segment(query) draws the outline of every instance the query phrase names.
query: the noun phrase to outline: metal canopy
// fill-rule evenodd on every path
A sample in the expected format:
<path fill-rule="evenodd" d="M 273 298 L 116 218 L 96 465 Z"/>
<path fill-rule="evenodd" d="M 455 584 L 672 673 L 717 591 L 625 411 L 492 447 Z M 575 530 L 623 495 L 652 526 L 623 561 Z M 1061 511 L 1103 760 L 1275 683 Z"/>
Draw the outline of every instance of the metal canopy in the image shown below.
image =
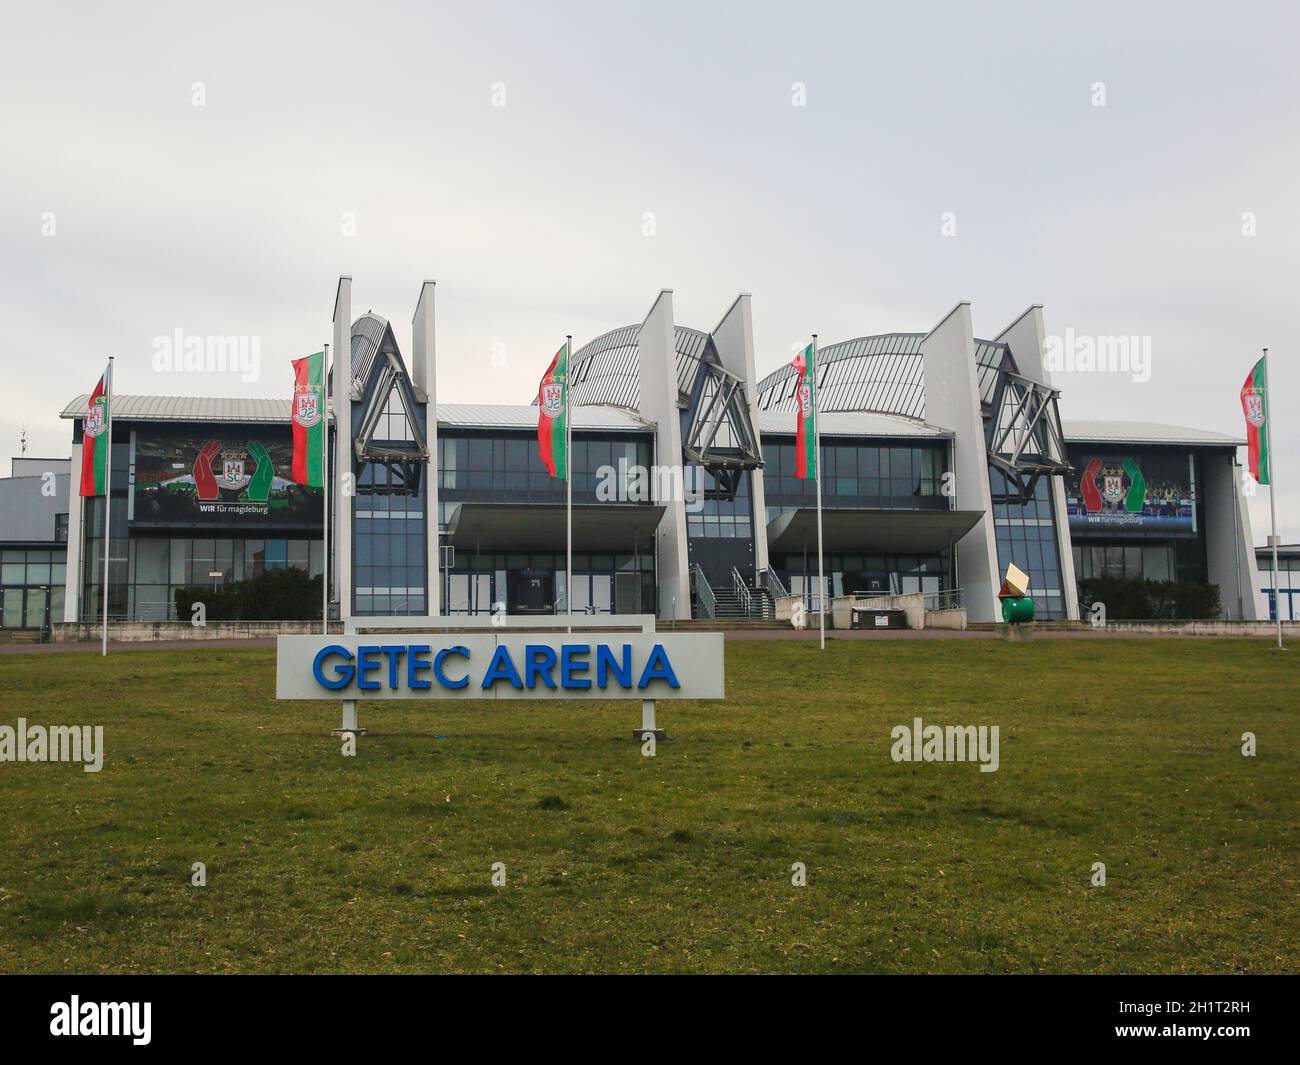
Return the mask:
<path fill-rule="evenodd" d="M 1024 500 L 1032 497 L 1039 476 L 1062 476 L 1071 472 L 1057 405 L 1058 391 L 1014 372 L 1002 371 L 992 392 L 991 412 L 985 423 L 989 464 L 1006 474 L 1011 498 Z"/>
<path fill-rule="evenodd" d="M 983 515 L 982 511 L 948 510 L 905 510 L 862 508 L 844 509 L 837 508 L 822 510 L 824 551 L 837 553 L 934 554 L 946 550 L 974 527 Z M 785 512 L 768 524 L 767 531 L 769 551 L 775 553 L 796 553 L 807 547 L 815 552 L 817 543 L 817 513 L 815 508 L 804 507 Z"/>
<path fill-rule="evenodd" d="M 566 507 L 562 504 L 515 504 L 461 503 L 450 524 L 449 543 L 460 551 L 564 551 L 566 546 Z M 573 505 L 573 548 L 579 551 L 631 552 L 643 547 L 651 540 L 666 509 L 665 504 L 632 504 L 598 503 Z"/>
<path fill-rule="evenodd" d="M 744 380 L 722 367 L 711 336 L 700 359 L 688 406 L 687 427 L 683 442 L 683 451 L 686 458 L 710 470 L 716 477 L 719 471 L 754 469 L 763 466 L 762 455 L 747 403 Z"/>

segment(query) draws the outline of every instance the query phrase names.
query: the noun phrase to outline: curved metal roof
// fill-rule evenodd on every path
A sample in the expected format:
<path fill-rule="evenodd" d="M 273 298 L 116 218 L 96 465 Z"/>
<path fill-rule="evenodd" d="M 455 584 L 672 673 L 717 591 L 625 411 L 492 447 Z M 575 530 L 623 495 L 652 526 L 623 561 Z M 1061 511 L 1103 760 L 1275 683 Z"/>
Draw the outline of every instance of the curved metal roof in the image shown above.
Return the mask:
<path fill-rule="evenodd" d="M 820 347 L 817 353 L 817 397 L 819 411 L 872 411 L 924 421 L 925 414 L 921 346 L 925 333 L 891 333 L 857 338 Z M 794 410 L 797 372 L 788 364 L 764 377 L 758 384 L 758 410 Z"/>
<path fill-rule="evenodd" d="M 639 323 L 611 330 L 587 343 L 574 354 L 570 370 L 574 405 L 612 405 L 635 411 L 639 409 Z M 693 386 L 699 361 L 708 341 L 709 334 L 689 327 L 676 326 L 674 332 L 679 398 L 685 403 Z"/>
<path fill-rule="evenodd" d="M 924 375 L 921 345 L 926 333 L 891 333 L 856 338 L 824 346 L 818 350 L 818 404 L 821 411 L 852 411 L 884 413 L 925 421 Z M 976 339 L 974 343 L 977 379 L 982 404 L 990 404 L 1000 372 L 1017 372 L 1015 361 L 1006 343 Z M 787 363 L 758 382 L 758 409 L 763 410 L 794 410 L 796 371 Z"/>
<path fill-rule="evenodd" d="M 389 324 L 387 320 L 370 311 L 353 321 L 351 333 L 351 370 L 353 387 L 363 386 L 380 347 Z"/>

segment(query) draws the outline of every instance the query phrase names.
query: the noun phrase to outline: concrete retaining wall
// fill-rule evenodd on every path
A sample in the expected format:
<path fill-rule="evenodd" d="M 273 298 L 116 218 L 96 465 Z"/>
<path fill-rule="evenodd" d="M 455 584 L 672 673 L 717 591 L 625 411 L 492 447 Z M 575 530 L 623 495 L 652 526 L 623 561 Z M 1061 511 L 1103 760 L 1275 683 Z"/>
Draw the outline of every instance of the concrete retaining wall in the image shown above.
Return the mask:
<path fill-rule="evenodd" d="M 195 626 L 185 622 L 109 622 L 109 641 L 140 642 L 167 640 L 253 639 L 274 637 L 278 635 L 307 635 L 320 633 L 320 621 L 221 621 Z M 56 643 L 96 641 L 101 639 L 102 629 L 99 623 L 78 622 L 74 623 L 53 623 L 51 641 Z M 343 631 L 341 622 L 332 622 L 329 631 L 339 633 Z"/>
<path fill-rule="evenodd" d="M 968 626 L 965 608 L 949 608 L 937 610 L 925 610 L 925 620 L 924 624 L 926 628 L 965 631 Z"/>
<path fill-rule="evenodd" d="M 1160 621 L 1156 620 L 1136 621 L 1109 621 L 1104 627 L 1104 631 L 1114 633 L 1154 633 L 1191 636 L 1230 636 L 1273 637 L 1276 632 L 1276 623 L 1271 621 L 1206 620 L 1202 621 Z M 1283 621 L 1282 628 L 1284 640 L 1294 640 L 1300 638 L 1300 621 Z"/>

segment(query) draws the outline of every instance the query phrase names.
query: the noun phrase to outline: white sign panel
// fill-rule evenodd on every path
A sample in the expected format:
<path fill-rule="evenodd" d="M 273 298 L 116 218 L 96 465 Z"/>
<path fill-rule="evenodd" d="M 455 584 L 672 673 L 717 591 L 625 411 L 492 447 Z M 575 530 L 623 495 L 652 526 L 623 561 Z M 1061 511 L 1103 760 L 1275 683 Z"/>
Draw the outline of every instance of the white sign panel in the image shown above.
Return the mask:
<path fill-rule="evenodd" d="M 665 634 L 399 634 L 279 636 L 277 647 L 277 699 L 387 700 L 392 699 L 637 699 L 642 700 L 721 699 L 725 697 L 723 636 L 719 633 Z"/>

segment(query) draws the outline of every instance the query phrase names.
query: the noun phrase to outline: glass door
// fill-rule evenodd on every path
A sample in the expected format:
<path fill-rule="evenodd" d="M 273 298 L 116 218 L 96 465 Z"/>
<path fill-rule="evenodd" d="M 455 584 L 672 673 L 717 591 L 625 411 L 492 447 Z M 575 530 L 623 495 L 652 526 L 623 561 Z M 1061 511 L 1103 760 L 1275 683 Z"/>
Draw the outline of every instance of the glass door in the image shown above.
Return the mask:
<path fill-rule="evenodd" d="M 48 588 L 27 588 L 26 593 L 26 604 L 24 614 L 23 628 L 39 630 L 44 628 L 49 597 Z"/>
<path fill-rule="evenodd" d="M 0 605 L 0 627 L 7 629 L 14 629 L 21 628 L 23 616 L 23 588 L 6 588 L 0 590 L 2 601 Z"/>

